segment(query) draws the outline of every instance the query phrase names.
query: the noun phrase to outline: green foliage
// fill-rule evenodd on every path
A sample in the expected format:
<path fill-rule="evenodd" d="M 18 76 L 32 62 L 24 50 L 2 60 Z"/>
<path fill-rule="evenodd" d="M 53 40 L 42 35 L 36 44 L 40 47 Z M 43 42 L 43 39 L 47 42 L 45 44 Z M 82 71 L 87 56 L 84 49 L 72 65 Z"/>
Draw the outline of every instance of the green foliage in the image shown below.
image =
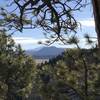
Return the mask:
<path fill-rule="evenodd" d="M 0 99 L 1 100 L 1 98 L 6 98 L 7 100 L 11 98 L 12 96 L 14 99 L 15 95 L 18 96 L 26 96 L 24 97 L 28 96 L 28 95 L 31 91 L 33 83 L 34 78 L 36 73 L 36 68 L 35 63 L 32 58 L 27 56 L 28 55 L 25 55 L 23 50 L 22 50 L 20 45 L 16 46 L 14 43 L 14 42 L 11 38 L 11 36 L 6 35 L 4 32 L 0 32 L 0 89 L 2 89 L 2 91 L 0 91 Z"/>
<path fill-rule="evenodd" d="M 99 75 L 100 65 L 100 58 L 99 54 L 100 54 L 97 48 L 87 49 L 69 49 L 66 51 L 61 55 L 56 58 L 52 59 L 47 63 L 40 66 L 38 65 L 36 69 L 35 63 L 32 58 L 24 54 L 24 51 L 22 50 L 20 45 L 16 46 L 14 42 L 11 38 L 11 36 L 7 36 L 3 31 L 1 31 L 0 36 L 0 94 L 0 99 L 3 100 L 12 97 L 15 99 L 17 97 L 28 97 L 33 87 L 33 91 L 35 91 L 35 93 L 43 98 L 43 100 L 63 100 L 70 100 L 68 93 L 64 93 L 60 92 L 62 91 L 61 89 L 66 87 L 72 89 L 76 94 L 76 96 L 80 96 L 84 97 L 85 95 L 85 85 L 86 87 L 85 80 L 85 67 L 87 67 L 87 77 L 88 96 L 89 100 L 94 100 L 96 97 L 96 95 L 99 95 L 99 85 L 100 79 Z M 77 44 L 77 38 L 71 38 L 70 40 L 71 45 L 72 43 Z M 85 60 L 85 65 L 84 63 Z"/>
<path fill-rule="evenodd" d="M 78 38 L 74 36 L 70 37 L 70 39 L 68 41 L 69 44 L 78 44 L 79 42 Z"/>
<path fill-rule="evenodd" d="M 88 44 L 92 44 L 94 42 L 89 38 L 91 37 L 87 34 L 85 34 L 86 41 Z"/>
<path fill-rule="evenodd" d="M 52 100 L 60 100 L 63 98 L 63 100 L 70 100 L 66 93 L 64 95 L 58 91 L 60 87 L 56 84 L 67 84 L 69 86 L 74 87 L 72 88 L 76 89 L 80 96 L 85 97 L 85 74 L 84 70 L 85 71 L 83 59 L 84 58 L 87 68 L 88 71 L 87 72 L 88 76 L 87 77 L 88 97 L 89 100 L 95 100 L 96 96 L 95 94 L 99 94 L 99 92 L 97 92 L 99 88 L 98 89 L 100 79 L 99 78 L 99 71 L 97 70 L 100 70 L 100 58 L 98 54 L 98 49 L 94 48 L 92 49 L 80 49 L 82 50 L 76 49 L 70 49 L 66 51 L 60 56 L 51 60 L 50 61 L 50 62 L 43 65 L 39 66 L 40 69 L 37 71 L 39 71 L 38 75 L 39 79 L 38 84 L 37 84 L 39 88 L 38 87 L 38 92 L 43 96 L 44 100 L 50 100 L 52 98 Z M 52 95 L 54 96 L 53 98 Z M 61 99 L 60 97 L 61 95 Z"/>

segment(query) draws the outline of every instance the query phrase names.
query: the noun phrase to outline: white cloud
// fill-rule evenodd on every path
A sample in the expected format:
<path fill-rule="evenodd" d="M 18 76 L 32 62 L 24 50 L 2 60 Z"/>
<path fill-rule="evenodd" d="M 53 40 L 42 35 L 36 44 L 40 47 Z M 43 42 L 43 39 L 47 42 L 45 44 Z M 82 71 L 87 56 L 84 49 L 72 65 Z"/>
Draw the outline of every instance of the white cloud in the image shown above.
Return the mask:
<path fill-rule="evenodd" d="M 89 18 L 91 19 L 81 20 L 78 21 L 80 22 L 82 26 L 91 27 L 95 27 L 95 23 L 93 18 Z"/>
<path fill-rule="evenodd" d="M 16 44 L 21 44 L 22 48 L 25 49 L 31 49 L 35 48 L 39 46 L 37 43 L 40 41 L 44 42 L 48 39 L 42 38 L 44 39 L 36 39 L 29 37 L 13 37 L 14 40 Z M 59 41 L 57 42 L 51 45 L 53 45 L 59 47 L 68 48 L 77 47 L 74 45 L 67 45 L 69 44 L 65 45 L 60 41 Z M 80 47 L 85 48 L 90 48 L 90 46 L 86 44 L 86 40 L 83 38 L 81 38 L 79 44 Z M 95 39 L 91 39 L 95 42 L 97 40 Z"/>
<path fill-rule="evenodd" d="M 40 41 L 44 42 L 45 41 L 47 40 L 45 39 L 36 39 L 29 37 L 13 37 L 14 40 L 16 44 L 26 45 L 29 44 L 36 44 Z"/>

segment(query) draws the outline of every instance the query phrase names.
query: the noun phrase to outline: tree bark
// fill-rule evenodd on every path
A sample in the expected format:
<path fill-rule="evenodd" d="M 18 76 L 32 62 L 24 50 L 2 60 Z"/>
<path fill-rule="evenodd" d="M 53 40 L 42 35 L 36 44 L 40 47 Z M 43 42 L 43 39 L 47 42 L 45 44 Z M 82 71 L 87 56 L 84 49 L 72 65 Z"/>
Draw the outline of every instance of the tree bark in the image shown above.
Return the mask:
<path fill-rule="evenodd" d="M 99 50 L 100 48 L 100 0 L 92 0 L 93 10 L 95 23 L 95 27 L 97 34 L 98 44 Z"/>

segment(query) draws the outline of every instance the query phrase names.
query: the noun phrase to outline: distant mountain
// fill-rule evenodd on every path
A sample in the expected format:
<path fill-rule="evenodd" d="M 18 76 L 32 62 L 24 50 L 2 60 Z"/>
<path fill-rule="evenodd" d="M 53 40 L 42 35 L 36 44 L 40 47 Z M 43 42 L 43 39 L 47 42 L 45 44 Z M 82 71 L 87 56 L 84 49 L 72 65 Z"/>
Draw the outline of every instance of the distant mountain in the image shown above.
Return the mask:
<path fill-rule="evenodd" d="M 36 50 L 27 50 L 26 53 L 27 54 L 32 56 L 37 59 L 50 59 L 55 57 L 63 53 L 64 52 L 64 48 L 58 48 L 54 46 L 49 46 L 51 47 L 46 47 L 40 48 Z"/>

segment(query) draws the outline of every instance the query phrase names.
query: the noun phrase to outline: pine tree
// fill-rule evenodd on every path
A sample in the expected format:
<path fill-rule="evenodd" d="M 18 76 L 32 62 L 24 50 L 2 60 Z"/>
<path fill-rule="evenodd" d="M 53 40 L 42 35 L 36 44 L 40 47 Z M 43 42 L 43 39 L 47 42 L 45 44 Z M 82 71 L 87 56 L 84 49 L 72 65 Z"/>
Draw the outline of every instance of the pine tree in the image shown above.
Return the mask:
<path fill-rule="evenodd" d="M 17 100 L 18 97 L 22 98 L 23 97 L 27 97 L 28 95 L 31 91 L 33 85 L 33 81 L 35 77 L 36 72 L 36 68 L 34 60 L 30 57 L 24 54 L 24 51 L 22 50 L 20 45 L 17 46 L 9 35 L 7 35 L 3 32 L 0 32 L 0 88 L 4 91 L 1 91 L 1 98 L 8 100 L 12 99 Z"/>

